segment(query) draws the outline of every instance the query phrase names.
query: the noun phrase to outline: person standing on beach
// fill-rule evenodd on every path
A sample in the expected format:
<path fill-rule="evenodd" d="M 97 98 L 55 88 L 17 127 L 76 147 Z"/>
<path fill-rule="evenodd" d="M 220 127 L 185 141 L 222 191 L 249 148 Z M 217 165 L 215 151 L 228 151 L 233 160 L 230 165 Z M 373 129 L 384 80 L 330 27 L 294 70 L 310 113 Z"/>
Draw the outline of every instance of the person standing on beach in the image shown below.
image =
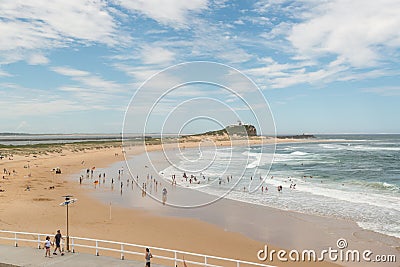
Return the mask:
<path fill-rule="evenodd" d="M 162 193 L 162 200 L 164 206 L 167 199 L 167 189 L 165 188 L 163 188 Z"/>
<path fill-rule="evenodd" d="M 53 255 L 57 255 L 56 250 L 57 252 L 57 248 L 58 249 L 62 257 L 64 254 L 61 250 L 61 239 L 63 239 L 63 238 L 61 234 L 60 230 L 57 230 L 57 233 L 54 238 L 54 242 L 56 245 L 55 249 L 53 253 Z"/>
<path fill-rule="evenodd" d="M 44 244 L 46 252 L 45 250 L 45 257 L 51 257 L 50 252 L 51 243 L 50 238 L 51 237 L 47 236 Z"/>
<path fill-rule="evenodd" d="M 150 251 L 149 252 L 149 248 L 146 248 L 145 259 L 146 267 L 150 267 L 151 262 L 151 258 L 153 257 Z"/>

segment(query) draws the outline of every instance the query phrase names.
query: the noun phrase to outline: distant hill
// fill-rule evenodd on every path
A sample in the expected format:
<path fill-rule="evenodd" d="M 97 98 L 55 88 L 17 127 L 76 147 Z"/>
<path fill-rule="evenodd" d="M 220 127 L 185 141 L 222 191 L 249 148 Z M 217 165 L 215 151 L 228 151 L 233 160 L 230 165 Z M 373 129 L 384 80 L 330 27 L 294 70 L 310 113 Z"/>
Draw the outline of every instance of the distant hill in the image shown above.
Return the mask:
<path fill-rule="evenodd" d="M 227 135 L 248 136 L 257 136 L 257 131 L 254 125 L 244 125 L 238 124 L 240 125 L 230 125 L 223 129 L 215 131 L 209 131 L 204 133 L 192 135 L 189 136 L 200 136 L 204 135 L 217 136 Z"/>

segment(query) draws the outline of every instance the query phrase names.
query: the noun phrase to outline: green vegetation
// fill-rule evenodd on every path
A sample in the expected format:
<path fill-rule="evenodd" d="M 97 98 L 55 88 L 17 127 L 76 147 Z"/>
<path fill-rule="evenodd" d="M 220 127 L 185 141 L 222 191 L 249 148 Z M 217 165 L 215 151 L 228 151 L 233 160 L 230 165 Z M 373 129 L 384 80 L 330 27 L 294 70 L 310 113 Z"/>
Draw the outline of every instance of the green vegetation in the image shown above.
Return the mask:
<path fill-rule="evenodd" d="M 121 147 L 122 143 L 121 141 L 82 141 L 84 142 L 66 143 L 38 144 L 24 145 L 0 145 L 0 155 L 4 156 L 17 155 L 46 155 L 50 153 L 62 153 L 63 150 L 67 150 L 71 151 L 76 152 L 87 150 L 106 148 Z"/>
<path fill-rule="evenodd" d="M 211 131 L 199 134 L 191 135 L 188 136 L 200 136 L 204 135 L 211 136 L 235 135 L 242 136 L 256 136 L 257 134 L 256 128 L 252 125 L 244 125 L 238 124 L 240 125 L 232 125 L 220 130 L 215 131 Z"/>

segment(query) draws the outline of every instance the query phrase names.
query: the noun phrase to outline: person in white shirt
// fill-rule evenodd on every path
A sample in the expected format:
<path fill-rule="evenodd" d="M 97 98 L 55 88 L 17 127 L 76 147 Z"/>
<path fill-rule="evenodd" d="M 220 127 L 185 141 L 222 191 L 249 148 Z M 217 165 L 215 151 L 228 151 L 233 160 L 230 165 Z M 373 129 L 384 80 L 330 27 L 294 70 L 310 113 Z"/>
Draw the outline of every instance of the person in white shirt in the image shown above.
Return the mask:
<path fill-rule="evenodd" d="M 44 244 L 46 252 L 45 250 L 45 257 L 51 257 L 50 254 L 50 248 L 52 244 L 50 240 L 50 238 L 51 237 L 47 236 Z"/>

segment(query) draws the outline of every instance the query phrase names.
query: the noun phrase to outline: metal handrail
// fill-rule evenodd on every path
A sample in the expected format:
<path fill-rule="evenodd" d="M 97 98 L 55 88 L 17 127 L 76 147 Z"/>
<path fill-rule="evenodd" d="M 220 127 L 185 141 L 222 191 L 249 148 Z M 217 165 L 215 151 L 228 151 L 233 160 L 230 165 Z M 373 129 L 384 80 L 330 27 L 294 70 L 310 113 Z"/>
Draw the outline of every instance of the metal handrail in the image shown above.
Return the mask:
<path fill-rule="evenodd" d="M 143 248 L 141 249 L 147 248 L 158 251 L 173 253 L 173 257 L 158 255 L 153 255 L 153 257 L 174 262 L 174 266 L 176 266 L 177 262 L 183 262 L 183 260 L 178 258 L 177 255 L 183 255 L 199 257 L 203 259 L 202 262 L 191 260 L 184 260 L 189 263 L 201 266 L 212 267 L 222 267 L 224 266 L 215 265 L 208 263 L 208 260 L 212 259 L 220 261 L 235 263 L 237 267 L 240 267 L 240 264 L 244 264 L 252 266 L 267 267 L 275 267 L 275 266 L 252 262 L 241 260 L 208 255 L 190 252 L 157 247 L 153 246 L 148 246 L 137 244 L 105 240 L 80 237 L 70 237 L 69 238 L 71 245 L 72 252 L 75 252 L 75 247 L 79 247 L 95 249 L 97 257 L 99 255 L 99 251 L 111 251 L 120 253 L 122 261 L 124 258 L 124 254 L 141 255 L 144 253 L 127 250 L 126 247 Z M 0 236 L 0 239 L 7 240 L 13 240 L 16 247 L 20 241 L 27 242 L 37 243 L 39 250 L 41 247 L 42 237 L 51 236 L 55 236 L 52 234 L 32 233 L 28 232 L 21 232 L 5 230 L 0 230 L 0 233 L 14 234 L 14 237 L 8 237 Z M 120 249 L 99 246 L 99 243 L 103 243 L 119 245 Z M 37 236 L 37 240 L 20 238 L 18 235 L 22 236 L 25 235 Z M 77 243 L 77 241 L 85 241 L 94 242 L 95 245 L 89 245 Z"/>

